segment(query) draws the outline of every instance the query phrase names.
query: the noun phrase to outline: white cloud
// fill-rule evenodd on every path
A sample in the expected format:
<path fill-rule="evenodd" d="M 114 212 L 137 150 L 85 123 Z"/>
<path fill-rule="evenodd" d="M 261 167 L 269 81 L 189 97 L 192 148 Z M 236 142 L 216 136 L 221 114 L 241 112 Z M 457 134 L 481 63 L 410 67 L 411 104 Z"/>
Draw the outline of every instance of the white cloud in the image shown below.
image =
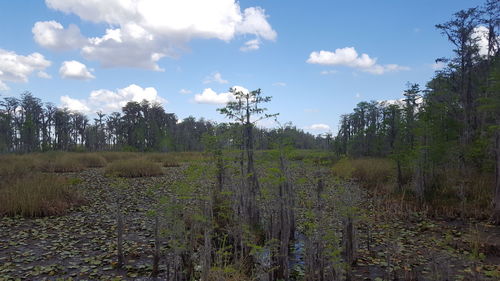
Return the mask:
<path fill-rule="evenodd" d="M 331 129 L 329 125 L 321 123 L 317 123 L 319 124 L 313 124 L 310 126 L 309 126 L 305 128 L 311 130 L 316 131 L 327 131 Z"/>
<path fill-rule="evenodd" d="M 70 96 L 65 95 L 60 97 L 61 105 L 64 108 L 66 108 L 72 111 L 84 113 L 88 113 L 92 110 L 86 105 L 86 101 L 74 99 L 69 97 Z"/>
<path fill-rule="evenodd" d="M 201 94 L 196 94 L 194 98 L 195 103 L 206 104 L 220 104 L 222 105 L 235 100 L 234 96 L 232 93 L 228 92 L 218 94 L 210 88 L 206 88 Z"/>
<path fill-rule="evenodd" d="M 37 76 L 44 79 L 51 79 L 52 77 L 51 75 L 44 71 L 38 71 Z"/>
<path fill-rule="evenodd" d="M 156 89 L 152 87 L 143 88 L 134 84 L 132 84 L 127 87 L 115 90 L 115 91 L 104 89 L 94 90 L 89 94 L 88 98 L 79 100 L 64 96 L 61 97 L 61 106 L 69 109 L 86 113 L 93 113 L 99 111 L 106 113 L 110 113 L 114 111 L 120 111 L 122 107 L 126 105 L 127 102 L 132 101 L 140 102 L 144 100 L 164 104 L 168 101 L 159 96 Z"/>
<path fill-rule="evenodd" d="M 475 27 L 473 32 L 472 37 L 473 38 L 477 40 L 477 45 L 479 49 L 479 55 L 482 56 L 487 56 L 488 54 L 488 43 L 489 31 L 487 27 L 482 25 Z M 500 36 L 496 37 L 500 40 Z"/>
<path fill-rule="evenodd" d="M 284 82 L 276 82 L 272 84 L 274 86 L 285 87 L 287 84 Z"/>
<path fill-rule="evenodd" d="M 206 88 L 201 94 L 196 94 L 194 98 L 194 102 L 201 104 L 218 104 L 223 105 L 229 103 L 227 102 L 235 101 L 235 99 L 234 95 L 230 92 L 225 92 L 217 94 L 217 93 L 210 88 Z M 239 86 L 234 86 L 230 89 L 232 89 L 236 92 L 242 92 L 246 94 L 249 93 L 249 90 L 243 87 Z"/>
<path fill-rule="evenodd" d="M 250 40 L 246 42 L 245 42 L 244 46 L 240 47 L 240 50 L 244 52 L 252 51 L 257 50 L 261 47 L 260 46 L 261 41 L 258 39 L 252 39 L 254 40 Z"/>
<path fill-rule="evenodd" d="M 325 65 L 340 65 L 358 69 L 367 72 L 380 75 L 389 72 L 394 72 L 404 70 L 409 70 L 409 68 L 404 66 L 400 66 L 396 64 L 381 65 L 376 63 L 378 59 L 372 58 L 368 55 L 364 53 L 360 55 L 357 52 L 354 47 L 337 48 L 334 52 L 326 51 L 322 50 L 318 52 L 315 51 L 311 53 L 306 63 Z"/>
<path fill-rule="evenodd" d="M 439 62 L 436 62 L 431 65 L 432 69 L 437 71 L 440 70 L 444 69 L 446 67 L 446 63 L 441 61 L 437 61 Z"/>
<path fill-rule="evenodd" d="M 277 32 L 273 30 L 271 26 L 268 22 L 266 18 L 265 10 L 259 7 L 250 7 L 244 10 L 243 19 L 240 24 L 236 25 L 236 31 L 241 34 L 252 34 L 257 36 L 257 38 L 263 38 L 267 40 L 275 40 L 277 36 Z M 229 0 L 225 2 L 234 2 Z"/>
<path fill-rule="evenodd" d="M 229 83 L 229 81 L 222 78 L 221 74 L 218 72 L 216 72 L 211 75 L 206 77 L 204 81 L 203 82 L 204 84 L 213 83 L 213 82 L 221 84 L 225 84 Z"/>
<path fill-rule="evenodd" d="M 74 60 L 70 61 L 64 61 L 61 66 L 59 70 L 59 73 L 62 78 L 81 80 L 86 80 L 93 79 L 96 77 L 87 69 L 86 65 Z"/>
<path fill-rule="evenodd" d="M 0 49 L 0 87 L 4 90 L 9 89 L 5 83 L 6 81 L 11 82 L 28 82 L 28 79 L 31 74 L 36 71 L 42 71 L 51 65 L 51 62 L 45 59 L 44 56 L 36 52 L 26 56 L 16 54 L 15 52 L 2 49 Z"/>
<path fill-rule="evenodd" d="M 190 94 L 193 92 L 190 90 L 186 89 L 182 89 L 178 92 L 181 94 Z"/>
<path fill-rule="evenodd" d="M 75 24 L 70 24 L 66 30 L 59 22 L 53 21 L 45 21 L 43 22 L 36 22 L 32 30 L 33 35 L 36 42 L 42 47 L 58 51 L 67 50 L 77 49 L 83 46 L 87 41 L 81 34 L 79 29 Z"/>
<path fill-rule="evenodd" d="M 267 16 L 261 7 L 250 7 L 242 11 L 237 0 L 175 0 L 168 1 L 146 0 L 108 0 L 104 1 L 92 0 L 87 1 L 75 0 L 45 0 L 47 6 L 52 9 L 77 15 L 84 20 L 99 24 L 104 24 L 109 26 L 104 35 L 89 39 L 82 49 L 82 54 L 86 59 L 99 61 L 103 67 L 133 67 L 150 69 L 158 71 L 162 70 L 158 65 L 158 61 L 164 56 L 173 57 L 178 56 L 179 52 L 186 49 L 186 44 L 193 39 L 219 39 L 227 42 L 239 35 L 253 35 L 257 41 L 264 40 L 275 40 L 277 35 L 267 20 Z M 50 32 L 58 34 L 62 32 L 57 24 L 47 24 L 38 28 L 41 38 L 46 38 L 45 34 Z M 74 28 L 69 27 L 65 32 L 74 35 L 78 34 Z M 248 46 L 255 49 L 257 45 L 253 43 Z"/>

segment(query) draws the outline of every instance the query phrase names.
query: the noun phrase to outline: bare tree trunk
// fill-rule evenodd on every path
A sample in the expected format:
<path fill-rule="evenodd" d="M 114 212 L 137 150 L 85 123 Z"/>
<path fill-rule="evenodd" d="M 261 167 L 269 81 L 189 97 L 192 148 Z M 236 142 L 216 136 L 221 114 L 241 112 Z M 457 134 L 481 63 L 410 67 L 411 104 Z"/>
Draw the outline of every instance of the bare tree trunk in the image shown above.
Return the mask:
<path fill-rule="evenodd" d="M 120 268 L 124 265 L 124 259 L 125 261 L 123 250 L 123 216 L 121 210 L 121 206 L 122 205 L 118 204 L 117 209 L 117 252 L 118 256 L 117 267 Z"/>
<path fill-rule="evenodd" d="M 495 224 L 500 225 L 500 131 L 497 130 L 495 138 L 495 156 L 496 160 L 495 173 L 495 188 L 494 207 L 493 220 Z"/>
<path fill-rule="evenodd" d="M 160 251 L 160 247 L 159 228 L 159 221 L 158 214 L 156 214 L 154 220 L 155 220 L 154 231 L 154 237 L 155 241 L 154 246 L 155 246 L 154 250 L 153 259 L 153 264 L 152 275 L 153 277 L 157 277 L 159 273 L 159 269 Z"/>
<path fill-rule="evenodd" d="M 403 180 L 401 166 L 401 162 L 398 158 L 397 163 L 397 178 L 398 190 L 401 191 L 403 190 Z"/>
<path fill-rule="evenodd" d="M 351 268 L 354 262 L 354 233 L 353 220 L 351 216 L 348 216 L 345 223 L 344 241 L 345 245 L 345 251 L 346 273 L 346 280 L 350 281 L 352 276 L 352 272 Z"/>

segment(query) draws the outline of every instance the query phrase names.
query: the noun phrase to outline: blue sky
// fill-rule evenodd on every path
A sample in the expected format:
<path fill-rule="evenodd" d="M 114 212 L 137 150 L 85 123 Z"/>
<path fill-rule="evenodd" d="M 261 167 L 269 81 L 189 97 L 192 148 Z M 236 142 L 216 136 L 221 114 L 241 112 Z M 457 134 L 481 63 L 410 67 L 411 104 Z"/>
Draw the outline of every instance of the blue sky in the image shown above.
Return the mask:
<path fill-rule="evenodd" d="M 298 127 L 316 134 L 331 130 L 336 131 L 340 114 L 349 113 L 359 101 L 399 99 L 407 81 L 425 84 L 433 75 L 435 58 L 452 56 L 450 44 L 433 26 L 445 22 L 458 10 L 480 5 L 483 1 L 464 0 L 376 1 L 330 1 L 224 0 L 196 0 L 160 1 L 146 0 L 106 1 L 60 0 L 34 1 L 14 1 L 0 0 L 0 96 L 17 96 L 26 89 L 45 101 L 90 114 L 97 110 L 112 111 L 128 100 L 145 98 L 163 103 L 168 112 L 174 112 L 181 119 L 191 115 L 217 121 L 224 121 L 215 109 L 231 98 L 228 89 L 236 85 L 252 90 L 260 87 L 264 94 L 274 97 L 268 107 L 271 112 L 280 112 L 280 122 L 290 121 Z"/>

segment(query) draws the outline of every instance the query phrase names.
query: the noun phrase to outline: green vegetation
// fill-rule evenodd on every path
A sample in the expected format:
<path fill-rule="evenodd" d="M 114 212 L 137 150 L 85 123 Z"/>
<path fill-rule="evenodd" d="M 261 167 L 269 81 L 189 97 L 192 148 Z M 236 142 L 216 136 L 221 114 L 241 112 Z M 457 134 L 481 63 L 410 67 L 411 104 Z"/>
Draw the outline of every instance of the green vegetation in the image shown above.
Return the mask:
<path fill-rule="evenodd" d="M 360 102 L 352 113 L 342 116 L 338 136 L 311 137 L 291 125 L 280 125 L 275 114 L 268 114 L 265 105 L 272 99 L 263 95 L 260 89 L 248 92 L 230 88 L 234 99 L 217 111 L 235 123 L 219 124 L 187 117 L 182 123 L 156 103 L 130 102 L 122 108 L 122 113 L 99 114 L 92 125 L 84 115 L 46 106 L 27 92 L 19 100 L 7 98 L 0 113 L 0 123 L 7 129 L 0 132 L 0 148 L 25 155 L 0 155 L 0 280 L 61 278 L 65 279 L 117 280 L 149 277 L 170 280 L 376 280 L 499 280 L 500 227 L 493 225 L 500 223 L 499 148 L 499 102 L 500 66 L 498 42 L 493 42 L 486 55 L 480 55 L 472 32 L 479 23 L 488 24 L 488 7 L 457 12 L 452 20 L 436 27 L 455 45 L 456 58 L 446 59 L 447 68 L 437 73 L 423 91 L 418 84 L 408 84 L 404 100 L 397 102 Z M 257 121 L 274 118 L 279 127 L 272 130 L 256 129 Z M 494 35 L 499 27 L 489 25 Z M 489 6 L 499 2 L 487 1 Z"/>

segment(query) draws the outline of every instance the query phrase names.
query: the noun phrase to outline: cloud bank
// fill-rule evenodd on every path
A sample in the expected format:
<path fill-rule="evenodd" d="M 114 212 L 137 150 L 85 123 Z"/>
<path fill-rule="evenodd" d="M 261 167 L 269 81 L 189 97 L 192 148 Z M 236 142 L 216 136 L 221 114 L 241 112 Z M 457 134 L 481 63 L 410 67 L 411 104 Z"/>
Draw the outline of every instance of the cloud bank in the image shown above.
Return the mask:
<path fill-rule="evenodd" d="M 124 88 L 114 90 L 101 89 L 92 91 L 86 99 L 75 99 L 68 96 L 62 96 L 60 99 L 61 107 L 74 111 L 85 113 L 94 113 L 98 111 L 101 111 L 105 113 L 110 113 L 116 111 L 121 111 L 122 107 L 126 105 L 127 102 L 132 101 L 140 102 L 144 100 L 164 104 L 168 101 L 159 96 L 157 90 L 152 87 L 143 88 L 135 84 L 132 84 Z"/>
<path fill-rule="evenodd" d="M 164 57 L 176 57 L 183 51 L 187 49 L 187 43 L 194 39 L 216 39 L 228 42 L 241 34 L 245 36 L 251 35 L 255 38 L 246 42 L 242 49 L 246 51 L 259 49 L 262 40 L 274 41 L 278 35 L 269 23 L 265 10 L 259 7 L 249 7 L 242 11 L 237 0 L 175 0 L 167 1 L 145 0 L 90 0 L 86 1 L 76 0 L 46 0 L 46 5 L 51 9 L 69 14 L 75 14 L 83 20 L 98 24 L 104 24 L 109 26 L 101 37 L 84 38 L 77 26 L 71 24 L 66 28 L 56 21 L 43 21 L 35 23 L 32 30 L 35 41 L 41 46 L 53 50 L 59 50 L 80 49 L 83 56 L 89 60 L 97 61 L 104 67 L 131 67 L 162 71 L 157 62 Z"/>

